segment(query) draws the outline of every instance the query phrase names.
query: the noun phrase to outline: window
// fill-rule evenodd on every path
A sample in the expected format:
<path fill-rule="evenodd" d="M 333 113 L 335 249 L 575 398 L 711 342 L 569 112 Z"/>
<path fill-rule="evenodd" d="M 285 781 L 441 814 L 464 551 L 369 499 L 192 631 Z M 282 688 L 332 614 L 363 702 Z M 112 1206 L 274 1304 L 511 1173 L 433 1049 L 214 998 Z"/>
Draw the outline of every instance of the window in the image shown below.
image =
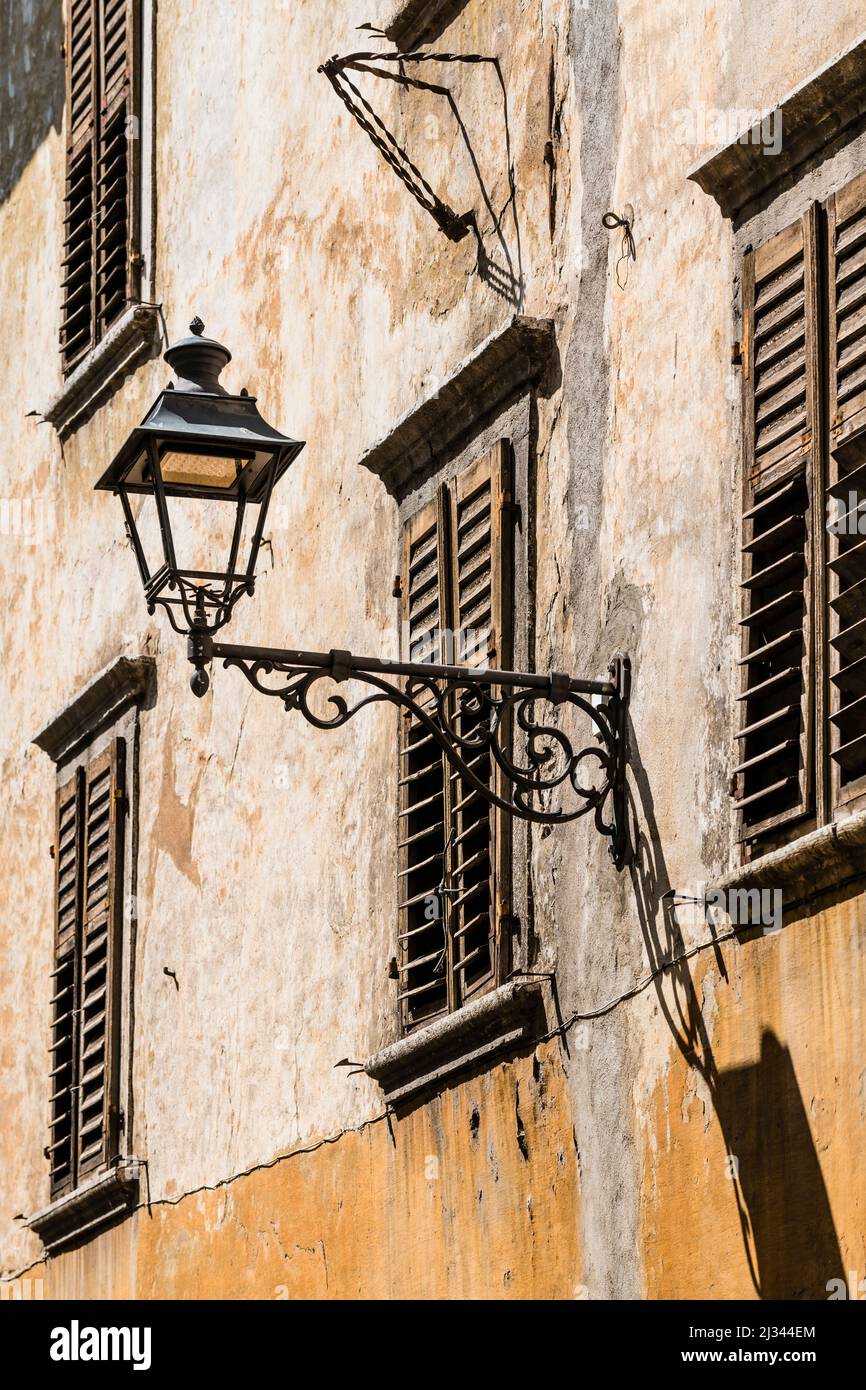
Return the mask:
<path fill-rule="evenodd" d="M 157 691 L 154 659 L 121 657 L 103 670 L 48 722 L 33 740 L 55 763 L 55 803 L 53 911 L 46 880 L 45 924 L 46 938 L 45 1014 L 33 1024 L 45 1027 L 49 1063 L 45 1070 L 48 1135 L 44 1143 L 47 1204 L 28 1218 L 28 1224 L 51 1254 L 127 1213 L 135 1205 L 139 1188 L 139 1165 L 133 1154 L 132 1009 L 137 918 L 137 776 L 142 708 L 151 708 Z"/>
<path fill-rule="evenodd" d="M 137 244 L 138 216 L 136 153 L 140 146 L 136 67 L 140 11 L 136 0 L 69 0 L 65 49 L 67 93 L 67 152 L 63 234 L 61 351 L 64 375 L 68 375 L 103 337 L 130 301 L 138 299 L 141 258 Z"/>
<path fill-rule="evenodd" d="M 801 832 L 808 820 L 821 824 L 866 798 L 866 175 L 861 175 L 823 202 L 809 206 L 802 218 L 745 255 L 743 280 L 745 444 L 742 633 L 739 746 L 735 780 L 741 839 L 753 855 Z"/>
<path fill-rule="evenodd" d="M 124 741 L 116 737 L 105 751 L 76 769 L 57 791 L 55 854 L 56 871 L 54 968 L 53 972 L 49 1167 L 52 1200 L 77 1187 L 86 1175 L 110 1164 L 117 1158 L 120 1001 L 119 997 L 124 841 Z"/>
<path fill-rule="evenodd" d="M 407 713 L 402 719 L 399 746 L 399 886 L 398 971 L 403 1031 L 447 1013 L 503 981 L 508 967 L 510 896 L 510 821 L 453 769 L 422 722 Z M 434 498 L 404 526 L 401 586 L 404 654 L 410 660 L 506 669 L 511 665 L 512 524 L 510 447 L 502 441 L 480 460 L 440 486 Z M 448 710 L 459 736 L 470 739 L 484 716 L 469 700 Z M 468 755 L 471 768 L 484 784 L 498 789 L 499 773 L 487 750 Z M 431 710 L 432 697 L 421 703 Z"/>

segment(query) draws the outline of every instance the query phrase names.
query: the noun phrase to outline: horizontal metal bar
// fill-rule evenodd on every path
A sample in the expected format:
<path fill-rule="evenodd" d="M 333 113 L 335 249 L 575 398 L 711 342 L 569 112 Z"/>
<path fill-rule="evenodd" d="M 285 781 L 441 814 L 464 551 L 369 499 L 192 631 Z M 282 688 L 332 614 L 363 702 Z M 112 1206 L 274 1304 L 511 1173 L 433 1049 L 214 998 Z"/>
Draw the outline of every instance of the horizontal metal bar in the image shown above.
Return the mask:
<path fill-rule="evenodd" d="M 475 667 L 393 662 L 373 657 L 336 653 L 337 662 L 351 677 L 352 672 L 459 681 L 464 679 L 472 684 L 517 687 L 549 692 L 551 688 L 550 674 L 517 672 Z M 296 666 L 300 669 L 320 668 L 326 670 L 334 665 L 335 654 L 221 643 L 213 643 L 212 654 L 215 659 L 229 658 L 254 661 L 269 661 L 281 665 Z M 617 693 L 616 687 L 611 681 L 572 679 L 568 681 L 568 691 L 578 694 L 593 694 L 610 697 Z"/>

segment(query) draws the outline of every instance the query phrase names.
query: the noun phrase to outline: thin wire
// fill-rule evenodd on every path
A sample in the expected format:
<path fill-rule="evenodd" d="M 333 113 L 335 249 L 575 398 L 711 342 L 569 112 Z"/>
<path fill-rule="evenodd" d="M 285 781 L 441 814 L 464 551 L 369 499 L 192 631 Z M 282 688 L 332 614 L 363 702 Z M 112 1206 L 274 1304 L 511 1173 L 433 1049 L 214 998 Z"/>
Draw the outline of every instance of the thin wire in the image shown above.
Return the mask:
<path fill-rule="evenodd" d="M 564 1034 L 577 1022 L 594 1020 L 605 1015 L 621 1004 L 641 993 L 656 979 L 671 967 L 719 944 L 738 937 L 738 929 L 733 929 L 728 932 L 714 936 L 675 956 L 667 958 L 649 973 L 637 981 L 629 989 L 595 1009 L 587 1012 L 575 1012 L 557 1027 L 535 1038 L 533 1046 Z M 517 971 L 510 978 L 519 978 L 522 974 L 543 973 Z"/>

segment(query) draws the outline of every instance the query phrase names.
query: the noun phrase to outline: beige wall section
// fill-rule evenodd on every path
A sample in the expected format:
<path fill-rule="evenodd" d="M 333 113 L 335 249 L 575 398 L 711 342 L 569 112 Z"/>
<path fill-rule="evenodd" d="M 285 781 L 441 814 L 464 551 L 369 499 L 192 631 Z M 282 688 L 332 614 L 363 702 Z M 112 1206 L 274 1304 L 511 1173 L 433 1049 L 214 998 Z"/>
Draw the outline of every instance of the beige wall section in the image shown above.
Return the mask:
<path fill-rule="evenodd" d="M 579 1176 L 569 1117 L 570 1104 L 556 1050 L 545 1044 L 532 1054 L 453 1087 L 402 1119 L 376 1120 L 362 1130 L 240 1179 L 221 1189 L 141 1211 L 98 1241 L 99 1251 L 70 1252 L 30 1272 L 43 1280 L 45 1297 L 242 1298 L 580 1298 Z"/>

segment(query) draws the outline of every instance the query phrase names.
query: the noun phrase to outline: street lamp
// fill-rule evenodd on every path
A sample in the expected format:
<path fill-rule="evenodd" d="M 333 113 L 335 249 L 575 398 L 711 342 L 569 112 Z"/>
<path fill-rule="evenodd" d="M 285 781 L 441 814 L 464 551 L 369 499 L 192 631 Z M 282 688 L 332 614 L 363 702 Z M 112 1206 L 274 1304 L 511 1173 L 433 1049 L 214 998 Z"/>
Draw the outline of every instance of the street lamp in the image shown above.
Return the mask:
<path fill-rule="evenodd" d="M 385 700 L 407 711 L 436 741 L 455 770 L 490 803 L 521 819 L 553 825 L 591 813 L 618 869 L 624 865 L 627 842 L 625 784 L 627 710 L 630 687 L 630 662 L 619 653 L 611 661 L 607 680 L 384 660 L 334 649 L 325 653 L 214 642 L 214 634 L 230 620 L 237 599 L 254 591 L 255 567 L 273 488 L 305 445 L 266 424 L 248 392 L 230 396 L 219 383 L 219 374 L 232 358 L 225 346 L 202 336 L 204 326 L 198 317 L 190 325 L 191 335 L 166 350 L 165 359 L 177 373 L 95 486 L 120 496 L 129 538 L 139 567 L 149 612 L 163 606 L 175 631 L 187 635 L 192 691 L 201 698 L 209 688 L 207 668 L 215 657 L 241 670 L 255 690 L 278 698 L 319 730 L 340 727 L 367 705 Z M 542 704 L 575 709 L 588 719 L 595 742 L 575 750 L 555 716 L 538 723 L 535 709 Z M 339 694 L 330 694 L 331 715 L 324 716 L 309 705 L 310 690 L 321 680 L 361 683 L 371 691 L 352 706 Z M 477 775 L 473 766 L 486 751 L 499 770 L 504 795 Z M 552 797 L 570 793 L 574 805 L 553 805 Z M 523 745 L 520 757 L 512 749 L 518 738 Z M 589 785 L 581 778 L 591 768 Z"/>
<path fill-rule="evenodd" d="M 139 427 L 135 428 L 96 486 L 120 496 L 130 541 L 137 559 L 150 613 L 161 604 L 177 632 L 214 632 L 228 622 L 237 599 L 254 591 L 255 566 L 273 487 L 305 445 L 272 429 L 261 417 L 254 398 L 245 391 L 232 396 L 219 384 L 219 374 L 232 357 L 218 341 L 202 337 L 204 324 L 196 317 L 190 325 L 191 335 L 166 350 L 165 359 L 177 374 L 177 382 L 163 390 Z M 206 677 L 195 692 L 202 695 L 207 688 Z"/>

